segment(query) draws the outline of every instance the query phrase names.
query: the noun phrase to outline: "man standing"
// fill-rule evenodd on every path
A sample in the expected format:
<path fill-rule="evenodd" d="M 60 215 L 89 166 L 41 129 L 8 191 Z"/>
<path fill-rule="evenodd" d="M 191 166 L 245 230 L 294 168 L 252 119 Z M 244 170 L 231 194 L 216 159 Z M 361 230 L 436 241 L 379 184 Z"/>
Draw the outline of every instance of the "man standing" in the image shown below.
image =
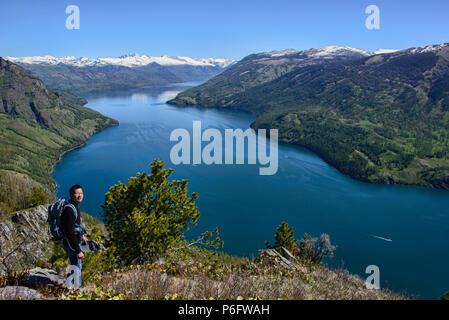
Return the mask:
<path fill-rule="evenodd" d="M 63 247 L 67 254 L 71 265 L 78 267 L 79 281 L 79 287 L 81 287 L 81 275 L 82 265 L 81 260 L 85 257 L 80 247 L 81 240 L 87 243 L 87 240 L 82 233 L 84 229 L 81 226 L 81 214 L 78 205 L 83 201 L 83 191 L 80 185 L 76 184 L 70 188 L 70 199 L 65 206 L 61 216 L 61 226 L 64 236 L 63 243 Z"/>

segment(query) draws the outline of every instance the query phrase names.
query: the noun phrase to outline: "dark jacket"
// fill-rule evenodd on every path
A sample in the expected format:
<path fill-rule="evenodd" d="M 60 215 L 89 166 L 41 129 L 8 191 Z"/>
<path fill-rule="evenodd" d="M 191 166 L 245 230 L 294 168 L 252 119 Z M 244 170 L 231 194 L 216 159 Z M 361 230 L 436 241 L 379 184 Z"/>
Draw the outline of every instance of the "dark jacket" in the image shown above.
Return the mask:
<path fill-rule="evenodd" d="M 81 252 L 80 244 L 81 240 L 81 234 L 76 228 L 76 224 L 81 227 L 81 217 L 79 209 L 77 204 L 71 199 L 68 201 L 76 208 L 77 212 L 76 219 L 75 218 L 75 214 L 71 206 L 66 205 L 62 213 L 61 218 L 61 226 L 65 239 L 63 240 L 67 242 L 70 248 L 74 250 L 77 254 Z"/>

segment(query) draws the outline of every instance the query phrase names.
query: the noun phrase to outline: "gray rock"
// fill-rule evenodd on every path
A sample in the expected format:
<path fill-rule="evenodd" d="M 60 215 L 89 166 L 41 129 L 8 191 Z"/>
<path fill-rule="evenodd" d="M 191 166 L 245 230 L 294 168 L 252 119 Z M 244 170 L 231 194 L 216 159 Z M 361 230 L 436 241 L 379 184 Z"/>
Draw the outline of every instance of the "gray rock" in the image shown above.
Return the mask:
<path fill-rule="evenodd" d="M 285 255 L 285 256 L 289 261 L 293 262 L 297 262 L 297 260 L 289 250 L 288 250 L 284 247 L 281 248 L 281 249 Z"/>
<path fill-rule="evenodd" d="M 274 249 L 260 249 L 259 251 L 258 249 L 259 255 L 259 257 L 263 256 L 267 256 L 271 258 L 277 263 L 287 268 L 294 270 L 298 269 L 298 266 L 284 257 Z"/>
<path fill-rule="evenodd" d="M 0 272 L 7 272 L 18 271 L 34 267 L 39 260 L 45 261 L 51 256 L 52 252 L 53 244 L 50 240 L 50 235 L 48 231 L 47 221 L 47 210 L 46 206 L 42 205 L 31 209 L 19 212 L 10 217 L 3 217 L 0 221 L 0 246 L 1 250 L 0 257 L 7 257 L 2 265 L 0 262 Z"/>
<path fill-rule="evenodd" d="M 40 293 L 35 290 L 26 287 L 20 286 L 6 286 L 8 287 L 0 288 L 0 300 L 38 300 L 43 298 L 43 297 Z"/>
<path fill-rule="evenodd" d="M 26 286 L 37 288 L 35 287 L 46 287 L 65 286 L 66 282 L 66 278 L 62 275 L 53 270 L 49 269 L 35 268 L 30 270 L 25 277 Z"/>

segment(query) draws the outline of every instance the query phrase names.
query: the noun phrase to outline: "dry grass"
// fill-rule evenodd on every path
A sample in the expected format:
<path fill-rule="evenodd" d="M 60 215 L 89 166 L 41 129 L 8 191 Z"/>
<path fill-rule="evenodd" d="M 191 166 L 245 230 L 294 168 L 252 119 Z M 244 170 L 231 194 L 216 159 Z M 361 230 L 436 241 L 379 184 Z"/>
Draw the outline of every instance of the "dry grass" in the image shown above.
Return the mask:
<path fill-rule="evenodd" d="M 160 261 L 150 265 L 140 266 L 133 266 L 102 275 L 95 282 L 83 289 L 86 294 L 99 287 L 106 292 L 112 292 L 116 294 L 122 294 L 124 299 L 249 299 L 280 299 L 293 300 L 324 299 L 352 300 L 381 299 L 404 299 L 406 298 L 386 290 L 370 290 L 366 288 L 363 280 L 342 270 L 331 270 L 321 265 L 303 265 L 300 270 L 290 270 L 280 266 L 267 264 L 263 262 L 248 262 L 244 264 L 225 265 L 220 268 L 216 268 L 195 262 L 183 262 L 177 263 Z"/>

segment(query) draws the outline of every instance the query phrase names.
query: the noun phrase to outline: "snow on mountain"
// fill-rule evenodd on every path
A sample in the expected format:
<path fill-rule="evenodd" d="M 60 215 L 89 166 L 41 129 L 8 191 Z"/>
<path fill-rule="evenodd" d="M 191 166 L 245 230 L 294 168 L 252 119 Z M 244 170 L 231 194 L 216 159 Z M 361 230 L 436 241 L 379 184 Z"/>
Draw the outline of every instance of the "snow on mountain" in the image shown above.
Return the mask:
<path fill-rule="evenodd" d="M 271 57 L 275 57 L 288 55 L 297 53 L 301 52 L 301 51 L 293 49 L 285 49 L 287 50 L 277 51 L 273 51 L 267 52 Z"/>
<path fill-rule="evenodd" d="M 407 52 L 411 54 L 416 54 L 430 52 L 436 52 L 445 48 L 449 47 L 449 43 L 441 43 L 443 44 L 438 44 L 425 46 L 415 47 L 407 49 L 378 49 L 378 50 L 374 52 L 377 54 L 381 54 L 397 52 L 402 51 Z"/>
<path fill-rule="evenodd" d="M 147 65 L 151 63 L 156 63 L 165 66 L 183 65 L 198 66 L 216 66 L 224 68 L 236 62 L 233 60 L 221 58 L 195 58 L 176 56 L 170 57 L 168 56 L 154 57 L 136 54 L 129 54 L 116 58 L 104 58 L 90 59 L 86 57 L 77 58 L 73 56 L 69 56 L 58 58 L 51 56 L 16 57 L 6 57 L 5 59 L 15 63 L 51 65 L 64 64 L 78 67 L 114 65 L 130 67 L 138 67 Z"/>
<path fill-rule="evenodd" d="M 163 66 L 179 66 L 183 65 L 198 66 L 215 66 L 225 68 L 235 63 L 237 61 L 223 58 L 192 58 L 184 56 L 165 56 L 154 57 L 133 53 L 114 58 L 102 58 L 92 59 L 85 57 L 78 58 L 73 56 L 69 56 L 58 58 L 51 56 L 13 57 L 6 56 L 5 59 L 9 60 L 15 63 L 49 65 L 53 65 L 62 64 L 80 67 L 113 65 L 131 67 L 136 67 L 145 66 L 151 63 L 156 63 Z M 374 52 L 347 46 L 341 46 L 329 45 L 321 47 L 304 50 L 289 49 L 278 51 L 272 51 L 259 54 L 260 56 L 280 57 L 298 54 L 303 54 L 310 58 L 321 59 L 327 59 L 335 57 L 339 55 L 346 55 L 351 52 L 360 54 L 363 56 L 370 56 L 376 54 L 381 54 L 392 53 L 401 50 L 391 49 L 379 49 Z M 406 50 L 412 54 L 437 51 L 445 47 L 449 46 L 449 42 L 441 44 L 411 48 Z"/>
<path fill-rule="evenodd" d="M 290 49 L 279 51 L 272 51 L 265 53 L 271 57 L 275 57 L 286 56 L 294 54 L 304 54 L 312 58 L 324 58 L 333 57 L 342 54 L 346 54 L 350 52 L 358 53 L 365 56 L 369 56 L 373 54 L 373 53 L 362 49 L 354 48 L 347 46 L 342 47 L 333 45 L 328 45 L 330 46 L 325 46 L 317 48 L 313 48 L 306 50 L 300 50 Z"/>
<path fill-rule="evenodd" d="M 346 55 L 351 52 L 360 54 L 363 56 L 369 56 L 377 54 L 385 54 L 397 52 L 402 51 L 406 51 L 412 54 L 420 53 L 433 52 L 438 51 L 444 48 L 449 47 L 449 43 L 442 43 L 433 45 L 417 47 L 408 49 L 379 49 L 373 52 L 362 49 L 349 47 L 350 46 L 338 46 L 332 45 L 324 46 L 317 48 L 313 48 L 305 50 L 300 50 L 290 49 L 279 51 L 272 51 L 259 54 L 263 56 L 275 57 L 279 57 L 297 54 L 303 54 L 310 58 L 314 59 L 318 58 L 329 59 L 341 55 Z"/>
<path fill-rule="evenodd" d="M 413 54 L 419 53 L 434 52 L 441 50 L 447 47 L 449 47 L 449 43 L 441 43 L 443 44 L 438 44 L 425 46 L 417 47 L 409 49 L 409 52 Z"/>
<path fill-rule="evenodd" d="M 342 53 L 351 52 L 358 53 L 365 56 L 369 56 L 373 54 L 373 53 L 362 49 L 349 47 L 350 46 L 344 46 L 344 47 L 332 45 L 327 45 L 329 46 L 325 46 L 314 49 L 310 49 L 306 51 L 311 52 L 313 56 L 328 56 L 337 55 Z"/>
<path fill-rule="evenodd" d="M 374 52 L 376 54 L 386 54 L 396 52 L 401 50 L 398 49 L 379 49 Z"/>

